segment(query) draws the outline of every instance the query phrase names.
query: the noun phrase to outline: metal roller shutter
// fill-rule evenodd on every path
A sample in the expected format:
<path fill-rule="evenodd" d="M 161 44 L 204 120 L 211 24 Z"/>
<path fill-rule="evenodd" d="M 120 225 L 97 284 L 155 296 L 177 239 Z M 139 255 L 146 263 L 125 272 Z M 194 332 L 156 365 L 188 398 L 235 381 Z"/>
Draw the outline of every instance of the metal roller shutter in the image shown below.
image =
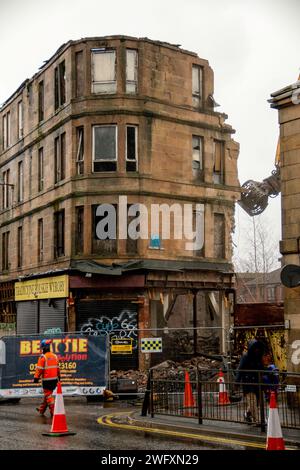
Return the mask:
<path fill-rule="evenodd" d="M 38 333 L 38 301 L 24 301 L 17 303 L 17 334 L 34 334 Z"/>
<path fill-rule="evenodd" d="M 39 308 L 40 312 L 39 317 L 39 333 L 44 333 L 47 329 L 52 328 L 60 328 L 63 333 L 66 329 L 66 306 L 66 299 L 50 299 L 48 300 L 40 300 Z"/>
<path fill-rule="evenodd" d="M 138 326 L 138 306 L 130 301 L 96 300 L 82 300 L 77 303 L 76 330 L 87 334 L 104 335 L 108 332 L 121 329 L 121 332 L 115 333 L 120 337 L 132 337 L 134 350 L 132 355 L 111 355 L 110 368 L 122 370 L 133 369 L 138 368 L 138 332 L 132 330 Z"/>

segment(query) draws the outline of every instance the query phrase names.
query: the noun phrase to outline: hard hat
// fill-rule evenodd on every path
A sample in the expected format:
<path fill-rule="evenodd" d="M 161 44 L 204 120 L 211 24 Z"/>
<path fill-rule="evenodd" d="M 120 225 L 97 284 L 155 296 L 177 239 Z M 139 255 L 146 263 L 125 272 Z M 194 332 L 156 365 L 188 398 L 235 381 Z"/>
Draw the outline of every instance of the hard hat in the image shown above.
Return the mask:
<path fill-rule="evenodd" d="M 50 345 L 52 342 L 52 340 L 48 339 L 44 339 L 42 340 L 41 340 L 40 344 L 40 348 L 42 349 L 48 346 L 50 346 Z"/>

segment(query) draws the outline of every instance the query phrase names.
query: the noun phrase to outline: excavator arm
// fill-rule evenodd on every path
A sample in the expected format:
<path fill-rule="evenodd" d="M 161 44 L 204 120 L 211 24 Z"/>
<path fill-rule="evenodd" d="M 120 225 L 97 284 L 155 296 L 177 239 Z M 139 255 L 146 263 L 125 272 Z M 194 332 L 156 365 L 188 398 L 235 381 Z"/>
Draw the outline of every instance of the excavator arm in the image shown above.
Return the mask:
<path fill-rule="evenodd" d="M 252 180 L 247 180 L 242 186 L 241 200 L 237 203 L 251 216 L 255 216 L 260 214 L 264 211 L 268 204 L 268 198 L 270 197 L 274 198 L 279 194 L 281 189 L 280 180 L 280 143 L 278 139 L 275 161 L 275 168 L 269 177 L 263 180 L 263 182 L 259 182 Z"/>

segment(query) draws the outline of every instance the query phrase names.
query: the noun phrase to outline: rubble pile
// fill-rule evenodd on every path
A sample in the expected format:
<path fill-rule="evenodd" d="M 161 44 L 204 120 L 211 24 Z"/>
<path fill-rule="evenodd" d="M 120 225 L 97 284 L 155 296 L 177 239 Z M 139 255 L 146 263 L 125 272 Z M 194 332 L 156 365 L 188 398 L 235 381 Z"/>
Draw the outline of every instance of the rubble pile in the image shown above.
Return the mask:
<path fill-rule="evenodd" d="M 197 369 L 201 370 L 204 375 L 207 370 L 207 377 L 211 377 L 217 374 L 218 369 L 222 363 L 221 360 L 206 357 L 199 356 L 180 362 L 176 362 L 171 360 L 167 360 L 153 367 L 153 375 L 155 379 L 166 379 L 181 380 L 184 373 L 187 369 L 191 375 L 191 380 L 195 377 Z M 148 371 L 130 370 L 125 371 L 123 370 L 112 370 L 110 373 L 110 380 L 113 381 L 120 379 L 125 379 L 135 381 L 139 392 L 144 392 L 147 385 L 148 375 Z"/>

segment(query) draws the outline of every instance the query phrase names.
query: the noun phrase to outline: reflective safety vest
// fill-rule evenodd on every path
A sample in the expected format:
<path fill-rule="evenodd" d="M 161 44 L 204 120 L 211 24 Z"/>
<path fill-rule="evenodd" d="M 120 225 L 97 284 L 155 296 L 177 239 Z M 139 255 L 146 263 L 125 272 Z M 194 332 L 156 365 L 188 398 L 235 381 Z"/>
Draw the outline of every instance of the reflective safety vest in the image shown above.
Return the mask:
<path fill-rule="evenodd" d="M 40 356 L 37 364 L 36 371 L 34 377 L 38 378 L 42 377 L 43 381 L 59 379 L 60 377 L 59 364 L 57 356 L 51 352 L 47 352 Z"/>

